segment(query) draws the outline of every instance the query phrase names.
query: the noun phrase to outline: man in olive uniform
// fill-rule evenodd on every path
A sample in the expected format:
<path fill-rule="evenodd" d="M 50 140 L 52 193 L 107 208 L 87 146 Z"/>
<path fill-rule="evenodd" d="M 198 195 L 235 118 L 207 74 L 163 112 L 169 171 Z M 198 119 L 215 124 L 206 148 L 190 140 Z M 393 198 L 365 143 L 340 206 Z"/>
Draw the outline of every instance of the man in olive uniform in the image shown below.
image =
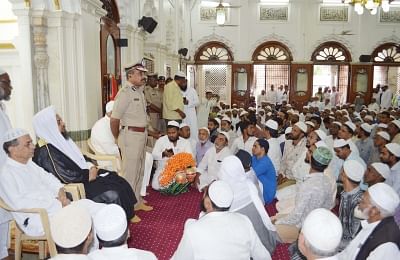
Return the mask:
<path fill-rule="evenodd" d="M 161 113 L 162 98 L 162 94 L 157 87 L 158 83 L 158 75 L 155 73 L 151 74 L 147 74 L 147 84 L 145 87 L 144 92 L 148 110 L 149 114 L 150 120 L 151 125 L 154 130 L 160 130 L 158 125 L 158 121 L 160 117 Z"/>
<path fill-rule="evenodd" d="M 182 124 L 182 119 L 186 117 L 184 110 L 184 100 L 181 91 L 180 86 L 184 86 L 186 83 L 186 76 L 183 72 L 179 71 L 174 75 L 174 80 L 167 84 L 164 89 L 163 100 L 163 117 L 165 120 L 167 125 L 169 121 L 175 121 Z"/>
<path fill-rule="evenodd" d="M 152 210 L 152 207 L 145 205 L 140 195 L 140 193 L 144 172 L 145 156 L 147 136 L 146 102 L 143 92 L 143 87 L 146 81 L 145 72 L 147 71 L 141 63 L 136 64 L 125 67 L 125 71 L 127 79 L 126 86 L 119 91 L 116 97 L 111 117 L 110 124 L 113 135 L 118 141 L 118 145 L 121 151 L 122 157 L 122 170 L 126 179 L 132 187 L 138 200 L 136 210 Z M 136 222 L 140 221 L 139 218 Z"/>
<path fill-rule="evenodd" d="M 161 97 L 161 101 L 163 100 L 163 96 L 165 84 L 165 76 L 159 76 L 158 79 L 158 89 Z M 166 133 L 166 126 L 163 115 L 162 116 L 162 112 L 158 123 L 158 130 L 162 133 Z M 163 109 L 161 104 L 161 112 Z"/>

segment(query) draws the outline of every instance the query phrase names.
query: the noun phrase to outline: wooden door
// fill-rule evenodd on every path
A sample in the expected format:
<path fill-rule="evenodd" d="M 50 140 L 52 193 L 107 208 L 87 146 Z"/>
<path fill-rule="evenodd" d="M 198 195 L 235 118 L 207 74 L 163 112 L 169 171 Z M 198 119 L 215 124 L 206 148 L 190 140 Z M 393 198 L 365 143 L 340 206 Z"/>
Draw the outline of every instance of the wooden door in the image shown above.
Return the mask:
<path fill-rule="evenodd" d="M 101 20 L 102 22 L 100 36 L 101 77 L 102 91 L 102 102 L 103 114 L 105 111 L 105 104 L 110 100 L 111 94 L 111 82 L 113 76 L 119 83 L 121 79 L 121 53 L 118 41 L 120 38 L 120 30 L 118 27 L 116 22 L 108 17 L 102 17 Z"/>
<path fill-rule="evenodd" d="M 351 64 L 351 82 L 349 91 L 348 96 L 348 102 L 353 103 L 355 98 L 357 94 L 361 94 L 364 98 L 365 104 L 369 104 L 372 96 L 373 80 L 373 68 L 372 64 Z"/>
<path fill-rule="evenodd" d="M 299 110 L 301 110 L 303 106 L 307 104 L 310 99 L 312 94 L 313 78 L 313 64 L 296 64 L 292 63 L 290 67 L 290 103 L 294 106 Z"/>
<path fill-rule="evenodd" d="M 231 104 L 237 104 L 244 103 L 245 107 L 249 106 L 250 100 L 250 93 L 252 82 L 253 73 L 251 64 L 232 64 L 232 76 L 231 99 Z"/>

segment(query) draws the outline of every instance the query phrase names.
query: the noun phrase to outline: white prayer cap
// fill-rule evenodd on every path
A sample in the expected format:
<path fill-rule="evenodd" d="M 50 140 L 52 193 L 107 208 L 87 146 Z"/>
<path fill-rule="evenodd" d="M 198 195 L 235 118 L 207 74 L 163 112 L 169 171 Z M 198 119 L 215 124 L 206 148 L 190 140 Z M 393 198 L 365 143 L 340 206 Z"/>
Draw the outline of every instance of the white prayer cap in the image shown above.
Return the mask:
<path fill-rule="evenodd" d="M 216 206 L 224 208 L 227 208 L 231 206 L 233 199 L 233 192 L 230 186 L 227 182 L 220 180 L 216 180 L 218 181 L 215 181 L 209 186 L 208 193 L 211 200 Z"/>
<path fill-rule="evenodd" d="M 257 110 L 253 107 L 249 107 L 248 110 L 253 111 Z"/>
<path fill-rule="evenodd" d="M 4 69 L 0 67 L 0 75 L 6 74 L 7 73 Z"/>
<path fill-rule="evenodd" d="M 371 164 L 371 165 L 383 178 L 388 179 L 391 173 L 391 171 L 388 165 L 384 163 L 378 162 L 374 163 Z"/>
<path fill-rule="evenodd" d="M 303 108 L 308 109 L 311 107 L 307 105 L 305 106 L 303 106 Z"/>
<path fill-rule="evenodd" d="M 92 220 L 90 215 L 88 211 L 84 208 L 75 204 L 71 204 L 59 210 L 59 211 L 54 214 L 50 220 L 50 228 L 52 237 L 55 243 L 59 246 L 66 248 L 72 248 L 77 246 L 84 242 L 88 235 L 92 227 Z"/>
<path fill-rule="evenodd" d="M 240 117 L 245 115 L 249 113 L 246 111 L 242 111 L 244 112 L 241 112 L 239 116 L 240 116 Z"/>
<path fill-rule="evenodd" d="M 292 129 L 292 127 L 287 127 L 284 133 L 285 135 L 291 133 Z"/>
<path fill-rule="evenodd" d="M 114 204 L 110 204 L 105 206 L 100 210 L 96 214 L 93 219 L 93 224 L 98 238 L 104 241 L 112 241 L 119 238 L 123 235 L 127 228 L 127 218 L 125 212 L 119 205 Z"/>
<path fill-rule="evenodd" d="M 180 71 L 179 71 L 175 73 L 175 77 L 185 78 L 186 80 L 186 74 L 184 72 Z"/>
<path fill-rule="evenodd" d="M 111 101 L 107 102 L 107 103 L 105 107 L 106 113 L 108 113 L 112 112 L 114 104 L 114 101 Z"/>
<path fill-rule="evenodd" d="M 324 147 L 329 148 L 325 142 L 323 141 L 317 141 L 315 144 L 315 145 L 317 148 L 320 147 Z"/>
<path fill-rule="evenodd" d="M 230 139 L 230 138 L 228 133 L 224 131 L 221 131 L 218 133 L 224 135 L 227 139 L 228 143 Z"/>
<path fill-rule="evenodd" d="M 335 124 L 339 126 L 339 127 L 343 126 L 341 125 L 343 124 L 338 121 L 334 121 L 333 124 Z"/>
<path fill-rule="evenodd" d="M 400 128 L 400 121 L 398 120 L 394 120 L 389 123 L 393 123 L 399 130 Z"/>
<path fill-rule="evenodd" d="M 388 124 L 380 123 L 376 126 L 379 128 L 385 128 L 385 130 L 388 126 L 386 125 Z"/>
<path fill-rule="evenodd" d="M 185 123 L 181 123 L 179 126 L 180 129 L 185 128 L 183 127 L 189 126 L 189 125 Z"/>
<path fill-rule="evenodd" d="M 298 127 L 303 133 L 306 133 L 307 131 L 307 127 L 305 123 L 300 121 L 301 122 L 297 122 L 294 126 Z"/>
<path fill-rule="evenodd" d="M 224 116 L 222 119 L 222 121 L 226 121 L 230 123 L 231 123 L 231 119 L 227 116 Z"/>
<path fill-rule="evenodd" d="M 168 126 L 173 126 L 179 128 L 180 126 L 178 122 L 174 121 L 169 121 L 167 125 Z"/>
<path fill-rule="evenodd" d="M 364 118 L 364 120 L 368 120 L 373 121 L 373 117 L 370 115 L 366 115 Z"/>
<path fill-rule="evenodd" d="M 349 127 L 352 131 L 353 133 L 356 129 L 356 125 L 350 121 L 348 121 L 344 123 L 347 127 Z"/>
<path fill-rule="evenodd" d="M 327 136 L 325 132 L 319 129 L 314 131 L 320 139 L 321 140 L 325 140 L 325 139 Z"/>
<path fill-rule="evenodd" d="M 12 128 L 8 130 L 7 130 L 5 134 L 3 136 L 2 141 L 4 142 L 8 142 L 14 140 L 18 138 L 29 134 L 25 129 L 19 128 Z"/>
<path fill-rule="evenodd" d="M 346 145 L 348 145 L 348 142 L 346 140 L 342 139 L 336 139 L 335 141 L 334 139 L 333 147 L 336 148 L 340 148 Z"/>
<path fill-rule="evenodd" d="M 319 208 L 310 212 L 305 219 L 302 226 L 301 232 L 305 238 L 311 245 L 317 249 L 327 252 L 332 252 L 336 250 L 340 243 L 342 236 L 343 231 L 341 223 L 337 216 L 328 210 L 323 208 Z"/>
<path fill-rule="evenodd" d="M 383 131 L 380 131 L 376 134 L 378 135 L 385 139 L 385 140 L 390 142 L 391 139 L 389 134 L 387 132 Z"/>
<path fill-rule="evenodd" d="M 396 192 L 392 187 L 385 183 L 378 183 L 372 186 L 367 189 L 372 201 L 380 207 L 388 212 L 388 213 L 393 214 L 399 204 L 400 200 L 399 196 Z"/>
<path fill-rule="evenodd" d="M 265 115 L 270 116 L 273 114 L 270 112 L 269 112 Z"/>
<path fill-rule="evenodd" d="M 272 110 L 271 106 L 268 105 L 268 107 L 267 105 L 265 109 Z"/>
<path fill-rule="evenodd" d="M 400 157 L 400 145 L 396 143 L 389 143 L 385 145 L 385 146 L 391 153 L 397 157 Z"/>
<path fill-rule="evenodd" d="M 315 124 L 311 121 L 306 121 L 305 124 L 309 125 L 314 128 L 315 128 Z"/>
<path fill-rule="evenodd" d="M 329 116 L 330 119 L 334 120 L 337 119 L 333 116 Z"/>
<path fill-rule="evenodd" d="M 343 169 L 347 177 L 352 180 L 356 182 L 360 182 L 363 178 L 365 170 L 364 166 L 359 162 L 355 160 L 346 160 L 343 164 Z"/>
<path fill-rule="evenodd" d="M 216 120 L 217 122 L 220 127 L 221 123 L 221 119 L 217 117 L 218 118 L 214 118 L 215 122 Z"/>
<path fill-rule="evenodd" d="M 372 126 L 367 123 L 362 123 L 360 126 L 362 129 L 368 133 L 371 133 L 372 129 Z"/>
<path fill-rule="evenodd" d="M 202 130 L 206 131 L 208 134 L 209 136 L 210 134 L 210 132 L 208 128 L 206 127 L 202 127 L 198 129 L 200 130 L 198 131 Z"/>
<path fill-rule="evenodd" d="M 274 130 L 278 130 L 278 123 L 275 121 L 271 119 L 270 119 L 266 121 L 265 126 L 269 128 Z"/>

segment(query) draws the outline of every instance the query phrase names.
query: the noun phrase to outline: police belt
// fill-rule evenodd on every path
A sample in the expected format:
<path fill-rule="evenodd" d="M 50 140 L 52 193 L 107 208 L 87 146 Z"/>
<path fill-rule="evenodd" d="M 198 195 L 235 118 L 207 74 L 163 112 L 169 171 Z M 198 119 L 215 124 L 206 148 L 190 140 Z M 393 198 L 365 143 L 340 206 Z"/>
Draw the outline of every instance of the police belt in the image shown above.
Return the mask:
<path fill-rule="evenodd" d="M 122 126 L 122 130 L 123 129 L 127 128 L 127 130 L 135 132 L 145 132 L 146 130 L 146 128 L 144 127 L 126 126 Z"/>

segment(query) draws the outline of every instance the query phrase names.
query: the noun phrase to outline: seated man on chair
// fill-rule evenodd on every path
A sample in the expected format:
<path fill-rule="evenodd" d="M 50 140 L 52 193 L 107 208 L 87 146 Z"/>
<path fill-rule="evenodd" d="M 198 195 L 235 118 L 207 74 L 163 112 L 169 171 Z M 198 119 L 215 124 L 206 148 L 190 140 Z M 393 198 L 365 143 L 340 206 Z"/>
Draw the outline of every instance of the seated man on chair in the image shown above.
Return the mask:
<path fill-rule="evenodd" d="M 9 129 L 3 137 L 3 150 L 7 153 L 8 157 L 0 172 L 0 197 L 12 208 L 16 210 L 30 208 L 43 208 L 47 211 L 51 223 L 53 215 L 69 204 L 75 204 L 86 208 L 92 216 L 100 209 L 104 207 L 104 204 L 94 202 L 90 200 L 84 199 L 72 202 L 68 199 L 64 190 L 63 185 L 59 180 L 32 161 L 31 159 L 34 153 L 34 146 L 28 132 L 22 129 Z M 16 212 L 12 214 L 18 225 L 27 235 L 34 236 L 42 236 L 44 232 L 39 215 L 30 213 L 20 213 Z"/>
<path fill-rule="evenodd" d="M 109 204 L 113 203 L 121 205 L 124 209 L 129 219 L 134 218 L 134 206 L 136 202 L 135 194 L 127 181 L 115 172 L 99 169 L 91 163 L 88 163 L 77 146 L 68 135 L 63 121 L 55 112 L 54 108 L 50 106 L 39 112 L 33 117 L 33 126 L 39 139 L 33 160 L 40 166 L 55 176 L 63 183 L 83 183 L 87 198 L 96 202 Z"/>

